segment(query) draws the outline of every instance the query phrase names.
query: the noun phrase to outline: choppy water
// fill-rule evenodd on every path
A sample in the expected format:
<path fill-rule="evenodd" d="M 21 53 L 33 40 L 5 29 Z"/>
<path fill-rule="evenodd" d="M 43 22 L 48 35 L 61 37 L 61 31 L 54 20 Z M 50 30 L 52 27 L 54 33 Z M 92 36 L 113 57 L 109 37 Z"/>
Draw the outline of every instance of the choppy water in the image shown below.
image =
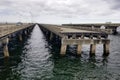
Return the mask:
<path fill-rule="evenodd" d="M 8 59 L 4 59 L 2 56 L 0 59 L 0 80 L 120 80 L 120 42 L 119 44 L 120 38 L 120 34 L 116 35 L 110 35 L 109 37 L 111 41 L 110 48 L 110 55 L 106 58 L 102 57 L 102 45 L 97 45 L 96 56 L 91 58 L 89 56 L 89 45 L 84 45 L 82 51 L 82 57 L 80 58 L 73 55 L 68 55 L 64 57 L 60 57 L 59 54 L 59 50 L 57 47 L 57 45 L 52 45 L 52 44 L 47 42 L 45 37 L 44 35 L 38 26 L 36 26 L 28 37 L 29 38 L 25 39 L 23 43 L 17 42 L 14 39 L 13 42 L 15 42 L 10 44 L 13 45 L 10 49 L 10 58 Z M 68 53 L 73 53 L 76 51 L 75 50 L 74 46 L 70 46 Z"/>

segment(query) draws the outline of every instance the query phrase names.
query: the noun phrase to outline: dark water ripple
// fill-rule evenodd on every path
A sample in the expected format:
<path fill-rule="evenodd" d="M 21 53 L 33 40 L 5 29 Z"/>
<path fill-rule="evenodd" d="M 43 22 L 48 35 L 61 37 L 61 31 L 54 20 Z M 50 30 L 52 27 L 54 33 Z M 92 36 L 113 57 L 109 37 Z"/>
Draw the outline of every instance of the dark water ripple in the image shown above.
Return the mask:
<path fill-rule="evenodd" d="M 25 39 L 23 43 L 17 42 L 15 41 L 17 40 L 13 40 L 14 43 L 11 44 L 15 45 L 10 49 L 10 55 L 11 55 L 9 59 L 4 59 L 2 56 L 0 59 L 0 80 L 119 80 L 120 78 L 120 42 L 119 44 L 120 38 L 120 34 L 116 35 L 110 35 L 109 37 L 111 41 L 110 48 L 110 55 L 106 58 L 102 57 L 103 49 L 102 45 L 97 45 L 96 56 L 94 57 L 89 57 L 89 45 L 84 45 L 82 51 L 82 57 L 80 58 L 73 55 L 68 55 L 76 52 L 75 46 L 69 46 L 69 48 L 65 57 L 60 57 L 59 54 L 59 50 L 58 45 L 51 45 L 51 43 L 48 43 L 45 37 L 41 31 L 38 26 L 36 26 L 28 37 Z"/>

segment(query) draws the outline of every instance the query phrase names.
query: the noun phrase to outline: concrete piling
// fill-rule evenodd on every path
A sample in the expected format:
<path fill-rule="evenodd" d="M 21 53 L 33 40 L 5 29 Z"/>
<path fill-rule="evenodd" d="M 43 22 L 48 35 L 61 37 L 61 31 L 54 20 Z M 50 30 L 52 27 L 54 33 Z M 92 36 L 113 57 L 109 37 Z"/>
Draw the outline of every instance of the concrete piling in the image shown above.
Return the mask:
<path fill-rule="evenodd" d="M 19 34 L 19 40 L 22 41 L 23 40 L 22 35 L 23 34 Z"/>
<path fill-rule="evenodd" d="M 53 36 L 53 34 L 54 33 L 50 32 L 50 36 L 49 39 L 52 40 Z"/>
<path fill-rule="evenodd" d="M 103 47 L 104 51 L 103 50 L 104 53 L 103 54 L 104 56 L 108 56 L 109 54 L 109 46 L 110 44 L 108 40 L 104 45 L 103 43 Z"/>
<path fill-rule="evenodd" d="M 25 29 L 24 34 L 27 35 L 27 31 Z"/>
<path fill-rule="evenodd" d="M 95 55 L 96 48 L 96 44 L 90 44 L 90 55 Z"/>
<path fill-rule="evenodd" d="M 60 54 L 63 56 L 66 54 L 67 45 L 63 44 L 62 43 L 61 48 Z"/>
<path fill-rule="evenodd" d="M 3 41 L 3 49 L 4 57 L 9 57 L 9 52 L 8 48 L 9 38 L 5 38 Z"/>
<path fill-rule="evenodd" d="M 82 45 L 83 44 L 77 46 L 77 55 L 81 55 L 82 49 Z"/>

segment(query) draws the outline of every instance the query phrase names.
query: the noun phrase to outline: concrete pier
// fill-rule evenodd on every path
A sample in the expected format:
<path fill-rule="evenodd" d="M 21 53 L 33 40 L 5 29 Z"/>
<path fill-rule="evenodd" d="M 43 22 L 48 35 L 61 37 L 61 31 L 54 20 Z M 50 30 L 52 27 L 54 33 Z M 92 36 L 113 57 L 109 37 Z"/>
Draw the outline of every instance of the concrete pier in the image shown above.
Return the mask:
<path fill-rule="evenodd" d="M 10 40 L 8 39 L 11 39 L 15 37 L 19 37 L 18 38 L 21 42 L 23 39 L 24 32 L 27 36 L 29 31 L 30 32 L 33 28 L 35 25 L 36 24 L 29 24 L 25 23 L 21 25 L 19 25 L 19 26 L 15 24 L 10 24 L 12 25 L 8 24 L 4 25 L 0 25 L 0 43 L 2 44 L 4 57 L 9 57 L 10 53 L 9 55 L 9 50 L 8 45 Z"/>
<path fill-rule="evenodd" d="M 99 44 L 104 44 L 104 54 L 108 54 L 109 50 L 109 44 L 107 44 L 111 41 L 108 39 L 108 34 L 104 32 L 94 31 L 90 31 L 77 29 L 61 26 L 53 25 L 39 24 L 40 28 L 43 32 L 44 33 L 49 32 L 50 34 L 50 39 L 53 35 L 51 35 L 52 34 L 50 33 L 54 34 L 55 37 L 56 36 L 58 36 L 53 38 L 55 43 L 56 41 L 57 43 L 56 38 L 61 39 L 61 46 L 60 53 L 61 55 L 65 55 L 66 54 L 67 46 L 68 45 L 77 45 L 77 53 L 75 54 L 80 55 L 81 55 L 82 49 L 82 45 L 86 44 L 90 45 L 90 55 L 95 55 L 96 51 L 96 45 Z"/>

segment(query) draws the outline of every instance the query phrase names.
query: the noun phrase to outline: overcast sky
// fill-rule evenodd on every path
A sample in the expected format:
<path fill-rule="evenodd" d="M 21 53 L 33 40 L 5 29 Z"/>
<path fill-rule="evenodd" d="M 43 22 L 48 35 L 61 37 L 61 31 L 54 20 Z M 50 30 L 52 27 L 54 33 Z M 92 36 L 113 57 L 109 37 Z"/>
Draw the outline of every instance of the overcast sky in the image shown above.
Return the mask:
<path fill-rule="evenodd" d="M 0 0 L 0 22 L 20 22 L 18 21 L 25 22 L 31 22 L 48 23 L 54 24 L 69 23 L 81 23 L 88 22 L 86 23 L 101 22 L 110 22 L 108 21 L 115 22 L 120 22 L 120 0 Z"/>

